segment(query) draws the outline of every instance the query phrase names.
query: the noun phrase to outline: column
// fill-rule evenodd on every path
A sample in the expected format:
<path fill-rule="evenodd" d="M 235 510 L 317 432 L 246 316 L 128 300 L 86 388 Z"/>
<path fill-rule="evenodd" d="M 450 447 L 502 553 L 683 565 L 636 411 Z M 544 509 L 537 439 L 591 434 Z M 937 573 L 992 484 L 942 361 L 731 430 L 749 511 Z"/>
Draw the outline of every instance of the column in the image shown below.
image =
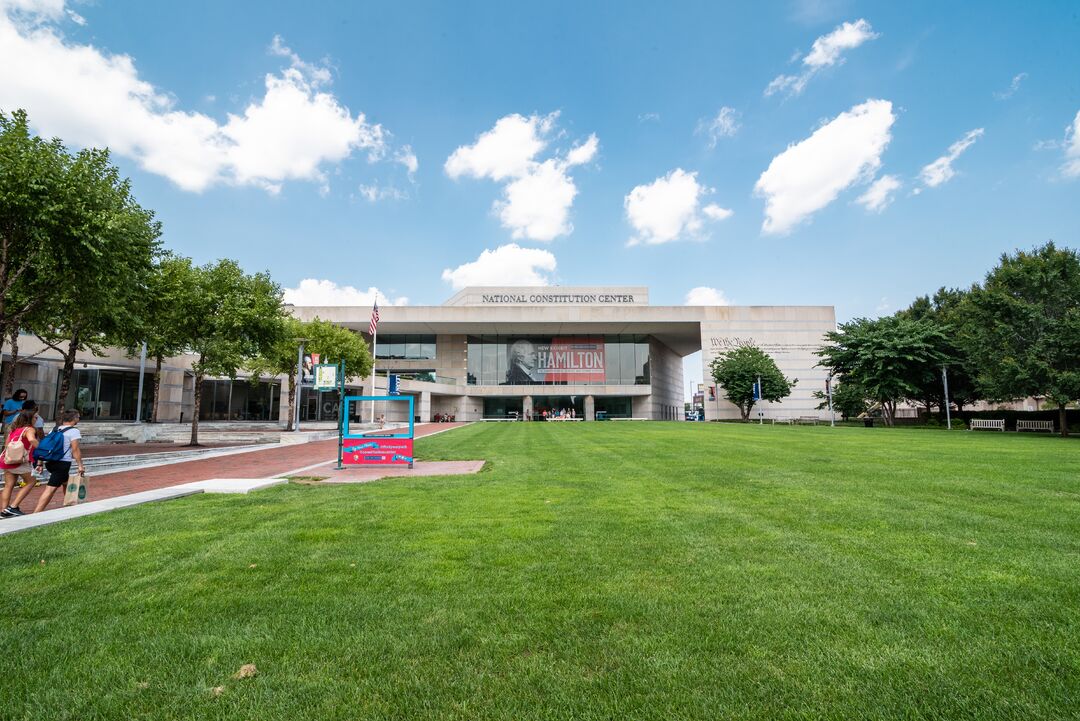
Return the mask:
<path fill-rule="evenodd" d="M 426 423 L 431 421 L 431 395 L 430 391 L 421 391 L 415 411 L 415 414 L 420 417 L 420 422 Z"/>
<path fill-rule="evenodd" d="M 525 395 L 523 398 L 523 412 L 524 420 L 528 421 L 531 420 L 533 413 L 533 400 L 531 395 Z"/>
<path fill-rule="evenodd" d="M 595 400 L 593 395 L 586 395 L 584 401 L 584 417 L 586 421 L 591 421 L 595 420 Z"/>

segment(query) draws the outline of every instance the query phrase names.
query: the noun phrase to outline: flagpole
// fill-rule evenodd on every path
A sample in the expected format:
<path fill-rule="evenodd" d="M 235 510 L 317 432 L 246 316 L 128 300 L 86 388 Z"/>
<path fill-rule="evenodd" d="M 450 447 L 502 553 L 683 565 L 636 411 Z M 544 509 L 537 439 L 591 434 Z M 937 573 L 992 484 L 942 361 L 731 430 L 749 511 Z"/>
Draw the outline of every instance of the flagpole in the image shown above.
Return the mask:
<path fill-rule="evenodd" d="M 371 395 L 375 396 L 375 380 L 376 376 L 375 361 L 375 357 L 377 357 L 377 327 L 373 334 L 373 349 L 372 354 L 373 356 L 372 373 L 371 377 L 372 381 L 372 386 Z M 370 419 L 371 423 L 375 423 L 375 400 L 370 401 L 371 409 Z"/>

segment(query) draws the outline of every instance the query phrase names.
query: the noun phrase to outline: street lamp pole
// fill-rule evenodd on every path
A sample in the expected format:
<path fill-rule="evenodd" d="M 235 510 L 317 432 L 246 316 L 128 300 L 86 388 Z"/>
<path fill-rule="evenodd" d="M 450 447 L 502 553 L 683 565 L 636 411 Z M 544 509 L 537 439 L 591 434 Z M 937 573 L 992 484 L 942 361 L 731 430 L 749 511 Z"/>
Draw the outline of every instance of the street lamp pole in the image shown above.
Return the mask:
<path fill-rule="evenodd" d="M 139 378 L 138 383 L 136 416 L 135 423 L 142 423 L 142 408 L 144 384 L 144 380 L 147 352 L 147 345 L 145 341 L 141 344 Z"/>
<path fill-rule="evenodd" d="M 832 380 L 833 376 L 831 373 L 827 379 L 826 383 L 828 400 L 828 404 L 830 415 L 830 426 L 835 428 L 835 416 L 832 399 Z"/>
<path fill-rule="evenodd" d="M 942 368 L 942 375 L 944 394 L 944 402 L 947 419 L 947 429 L 951 431 L 951 416 L 948 385 L 947 368 L 943 363 Z"/>

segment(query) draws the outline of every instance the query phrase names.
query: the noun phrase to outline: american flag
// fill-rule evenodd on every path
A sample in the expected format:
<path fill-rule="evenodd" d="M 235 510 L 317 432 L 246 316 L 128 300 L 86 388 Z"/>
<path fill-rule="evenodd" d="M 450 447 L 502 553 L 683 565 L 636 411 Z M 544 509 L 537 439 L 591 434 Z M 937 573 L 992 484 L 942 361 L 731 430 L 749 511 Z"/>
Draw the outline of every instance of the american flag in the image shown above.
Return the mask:
<path fill-rule="evenodd" d="M 369 328 L 369 334 L 375 335 L 379 319 L 379 312 L 377 303 L 377 299 L 373 306 Z"/>

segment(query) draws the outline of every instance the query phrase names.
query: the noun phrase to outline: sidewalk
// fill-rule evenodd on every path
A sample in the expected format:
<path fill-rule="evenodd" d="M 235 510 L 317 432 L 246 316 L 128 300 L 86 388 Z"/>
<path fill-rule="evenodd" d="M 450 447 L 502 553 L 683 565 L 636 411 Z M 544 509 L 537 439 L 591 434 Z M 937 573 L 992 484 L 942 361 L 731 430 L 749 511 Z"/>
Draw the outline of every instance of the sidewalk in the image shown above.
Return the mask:
<path fill-rule="evenodd" d="M 192 482 L 223 478 L 269 478 L 312 466 L 316 464 L 335 462 L 337 455 L 337 439 L 256 450 L 242 454 L 178 462 L 152 468 L 124 471 L 88 477 L 88 489 L 87 500 L 94 501 L 169 487 Z M 464 425 L 467 423 L 429 423 L 416 425 L 414 431 L 417 438 Z M 22 503 L 21 507 L 24 512 L 32 511 L 42 490 L 37 486 Z M 58 489 L 47 509 L 62 508 L 63 489 Z M 369 435 L 381 435 L 378 430 Z"/>

